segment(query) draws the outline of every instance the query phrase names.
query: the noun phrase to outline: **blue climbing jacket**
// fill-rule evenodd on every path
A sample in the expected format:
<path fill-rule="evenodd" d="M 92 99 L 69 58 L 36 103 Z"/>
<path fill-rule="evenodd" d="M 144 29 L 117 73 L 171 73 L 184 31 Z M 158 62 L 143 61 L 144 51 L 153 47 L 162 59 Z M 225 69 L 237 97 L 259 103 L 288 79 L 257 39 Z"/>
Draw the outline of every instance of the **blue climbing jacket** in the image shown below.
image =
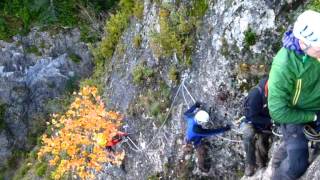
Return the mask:
<path fill-rule="evenodd" d="M 194 105 L 188 109 L 184 114 L 184 120 L 188 121 L 187 122 L 186 139 L 187 143 L 192 143 L 196 146 L 200 144 L 202 138 L 215 135 L 220 134 L 226 131 L 230 130 L 230 126 L 228 124 L 226 127 L 214 129 L 205 129 L 201 127 L 201 126 L 197 124 L 194 118 L 197 111 L 195 110 L 197 109 L 196 105 Z"/>

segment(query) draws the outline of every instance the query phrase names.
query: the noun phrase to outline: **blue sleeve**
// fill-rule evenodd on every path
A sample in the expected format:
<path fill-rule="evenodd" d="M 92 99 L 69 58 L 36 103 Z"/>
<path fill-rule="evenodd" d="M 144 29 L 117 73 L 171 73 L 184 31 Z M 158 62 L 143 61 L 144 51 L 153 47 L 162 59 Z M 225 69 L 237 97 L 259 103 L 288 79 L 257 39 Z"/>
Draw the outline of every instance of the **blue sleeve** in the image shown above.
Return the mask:
<path fill-rule="evenodd" d="M 230 130 L 230 127 L 228 126 L 222 128 L 210 129 L 204 129 L 199 125 L 195 125 L 193 128 L 193 132 L 197 134 L 195 135 L 198 135 L 204 137 L 210 136 L 222 133 L 227 131 Z"/>
<path fill-rule="evenodd" d="M 184 112 L 185 119 L 189 118 L 187 117 L 192 117 L 194 114 L 194 112 L 196 109 L 197 108 L 196 105 L 192 105 L 194 106 L 191 106 L 188 110 Z"/>

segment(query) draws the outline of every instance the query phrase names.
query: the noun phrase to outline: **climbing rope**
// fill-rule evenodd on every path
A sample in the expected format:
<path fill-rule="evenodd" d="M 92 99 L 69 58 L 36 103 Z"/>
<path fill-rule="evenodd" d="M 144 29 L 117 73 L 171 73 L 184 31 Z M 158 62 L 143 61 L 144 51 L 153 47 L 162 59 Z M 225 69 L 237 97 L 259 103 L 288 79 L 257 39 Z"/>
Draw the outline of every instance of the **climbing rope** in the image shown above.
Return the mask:
<path fill-rule="evenodd" d="M 277 136 L 278 137 L 283 137 L 283 135 L 277 132 L 276 131 L 277 127 L 275 126 L 273 126 L 271 130 L 273 135 Z"/>
<path fill-rule="evenodd" d="M 192 100 L 194 104 L 196 101 L 195 100 L 191 94 L 186 86 L 185 85 L 183 80 L 182 85 Z"/>
<path fill-rule="evenodd" d="M 320 142 L 320 133 L 316 131 L 313 127 L 309 125 L 305 125 L 303 129 L 303 131 L 307 139 L 314 142 Z"/>
<path fill-rule="evenodd" d="M 218 138 L 232 143 L 241 143 L 243 142 L 239 140 L 235 140 L 227 138 L 226 138 L 220 135 L 214 135 Z"/>
<path fill-rule="evenodd" d="M 185 95 L 185 93 L 182 89 L 182 94 L 184 101 L 188 108 L 189 110 L 190 106 L 189 103 L 187 101 Z"/>

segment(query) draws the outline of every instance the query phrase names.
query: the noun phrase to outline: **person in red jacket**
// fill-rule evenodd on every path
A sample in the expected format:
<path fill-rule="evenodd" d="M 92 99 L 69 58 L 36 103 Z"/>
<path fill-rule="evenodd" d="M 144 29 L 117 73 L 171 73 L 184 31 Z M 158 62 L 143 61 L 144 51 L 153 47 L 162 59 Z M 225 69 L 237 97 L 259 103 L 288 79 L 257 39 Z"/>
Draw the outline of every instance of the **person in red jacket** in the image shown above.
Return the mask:
<path fill-rule="evenodd" d="M 118 143 L 122 141 L 124 137 L 128 136 L 128 133 L 123 132 L 119 131 L 112 139 L 112 140 L 106 143 L 106 149 L 111 150 L 109 151 L 113 151 L 113 147 L 117 145 Z"/>

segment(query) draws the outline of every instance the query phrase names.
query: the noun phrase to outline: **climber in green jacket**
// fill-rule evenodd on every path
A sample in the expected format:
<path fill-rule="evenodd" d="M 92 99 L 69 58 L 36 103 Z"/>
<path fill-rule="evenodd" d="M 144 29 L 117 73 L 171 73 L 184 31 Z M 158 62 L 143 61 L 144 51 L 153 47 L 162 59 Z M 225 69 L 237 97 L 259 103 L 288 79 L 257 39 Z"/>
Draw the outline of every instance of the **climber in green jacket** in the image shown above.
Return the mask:
<path fill-rule="evenodd" d="M 285 33 L 283 40 L 283 46 L 274 58 L 271 69 L 268 82 L 269 88 L 268 105 L 270 114 L 273 120 L 281 125 L 281 129 L 283 136 L 282 143 L 279 149 L 274 155 L 272 164 L 274 169 L 272 179 L 297 179 L 304 173 L 308 166 L 308 141 L 303 133 L 303 125 L 314 122 L 320 122 L 320 22 L 320 13 L 309 10 L 301 14 L 295 22 L 293 29 Z"/>

